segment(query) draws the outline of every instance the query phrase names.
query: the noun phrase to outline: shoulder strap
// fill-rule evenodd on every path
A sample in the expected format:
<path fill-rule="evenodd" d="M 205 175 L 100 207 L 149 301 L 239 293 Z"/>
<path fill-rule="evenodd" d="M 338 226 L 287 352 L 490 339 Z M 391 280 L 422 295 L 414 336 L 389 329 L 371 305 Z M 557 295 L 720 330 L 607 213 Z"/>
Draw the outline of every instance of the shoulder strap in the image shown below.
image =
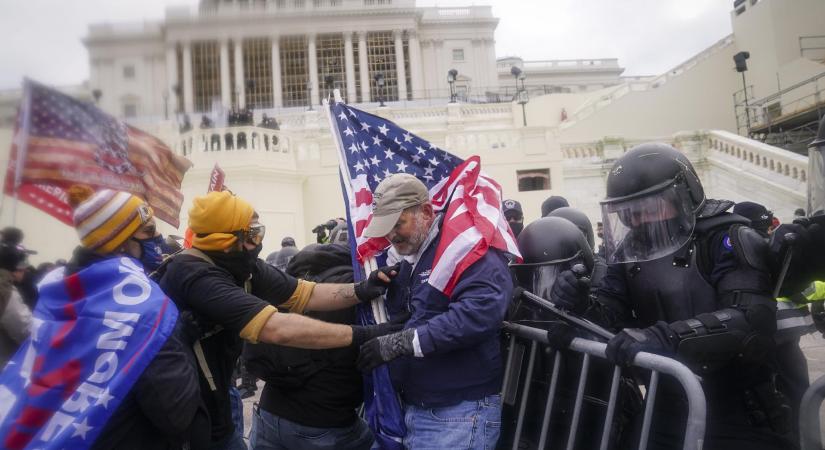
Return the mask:
<path fill-rule="evenodd" d="M 189 255 L 197 257 L 207 262 L 212 265 L 215 265 L 214 261 L 207 255 L 202 251 L 195 248 L 189 248 L 180 252 L 179 254 Z"/>

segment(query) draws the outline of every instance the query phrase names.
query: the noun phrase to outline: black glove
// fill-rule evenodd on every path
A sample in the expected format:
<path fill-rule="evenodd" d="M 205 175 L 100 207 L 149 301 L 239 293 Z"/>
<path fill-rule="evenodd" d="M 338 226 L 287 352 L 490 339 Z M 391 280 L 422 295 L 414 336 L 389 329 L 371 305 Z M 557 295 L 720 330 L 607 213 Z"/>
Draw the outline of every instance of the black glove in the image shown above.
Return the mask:
<path fill-rule="evenodd" d="M 352 342 L 354 346 L 359 346 L 372 339 L 402 330 L 404 326 L 404 323 L 392 322 L 388 322 L 376 325 L 365 325 L 367 326 L 355 325 L 351 326 L 353 333 Z"/>
<path fill-rule="evenodd" d="M 553 323 L 547 332 L 548 341 L 553 348 L 558 349 L 567 349 L 573 340 L 577 335 L 576 330 L 565 322 L 561 321 Z"/>
<path fill-rule="evenodd" d="M 619 366 L 630 366 L 637 353 L 644 352 L 660 354 L 665 356 L 675 354 L 678 346 L 678 338 L 666 322 L 660 321 L 653 325 L 644 329 L 632 328 L 626 328 L 612 338 L 607 344 L 606 353 L 607 359 L 612 363 Z"/>
<path fill-rule="evenodd" d="M 385 266 L 375 270 L 371 273 L 367 279 L 355 284 L 354 288 L 356 297 L 362 302 L 368 302 L 384 294 L 390 284 L 384 281 L 379 278 L 379 273 L 383 273 L 391 279 L 399 273 L 400 263 L 392 266 Z"/>
<path fill-rule="evenodd" d="M 802 291 L 814 281 L 822 279 L 825 274 L 825 248 L 822 244 L 822 228 L 819 224 L 808 222 L 805 218 L 796 223 L 780 225 L 770 237 L 770 253 L 771 273 L 774 283 L 778 282 L 778 277 L 782 269 L 787 252 L 793 252 L 789 267 L 780 291 L 780 296 L 790 296 Z M 787 238 L 793 236 L 792 244 L 788 242 Z"/>
<path fill-rule="evenodd" d="M 412 342 L 415 334 L 415 328 L 409 328 L 396 333 L 378 337 L 368 341 L 360 347 L 360 352 L 356 364 L 359 370 L 364 372 L 368 372 L 385 363 L 405 355 L 412 355 L 414 351 Z"/>
<path fill-rule="evenodd" d="M 550 300 L 558 306 L 567 310 L 580 314 L 584 312 L 588 305 L 590 286 L 590 280 L 585 277 L 579 278 L 573 270 L 565 270 L 559 274 L 552 288 L 550 295 Z"/>

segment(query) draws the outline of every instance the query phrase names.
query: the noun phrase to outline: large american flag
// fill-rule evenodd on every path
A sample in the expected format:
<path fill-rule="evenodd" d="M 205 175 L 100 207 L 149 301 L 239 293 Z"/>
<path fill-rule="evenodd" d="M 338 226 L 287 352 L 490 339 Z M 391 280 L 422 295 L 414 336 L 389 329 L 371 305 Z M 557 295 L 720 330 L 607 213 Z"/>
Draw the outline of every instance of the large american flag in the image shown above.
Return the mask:
<path fill-rule="evenodd" d="M 481 173 L 480 159 L 477 155 L 464 160 L 445 151 L 385 119 L 354 108 L 343 103 L 336 103 L 330 106 L 330 119 L 335 139 L 338 145 L 350 216 L 355 234 L 358 260 L 362 262 L 388 247 L 390 242 L 383 238 L 366 238 L 361 235 L 371 219 L 373 198 L 372 194 L 382 180 L 395 173 L 408 173 L 416 176 L 427 186 L 434 209 L 444 214 L 441 230 L 441 237 L 436 252 L 429 283 L 449 296 L 463 271 L 484 255 L 490 246 L 520 257 L 516 243 L 501 209 L 502 190 L 495 181 Z"/>
<path fill-rule="evenodd" d="M 27 80 L 24 89 L 24 98 L 19 111 L 17 128 L 6 176 L 5 191 L 57 218 L 67 224 L 72 225 L 72 213 L 65 190 L 73 184 L 85 184 L 97 188 L 107 188 L 129 192 L 144 198 L 153 209 L 157 217 L 177 227 L 183 196 L 180 189 L 184 174 L 192 164 L 187 160 L 175 154 L 159 139 L 109 116 L 92 104 L 78 100 L 35 82 Z"/>

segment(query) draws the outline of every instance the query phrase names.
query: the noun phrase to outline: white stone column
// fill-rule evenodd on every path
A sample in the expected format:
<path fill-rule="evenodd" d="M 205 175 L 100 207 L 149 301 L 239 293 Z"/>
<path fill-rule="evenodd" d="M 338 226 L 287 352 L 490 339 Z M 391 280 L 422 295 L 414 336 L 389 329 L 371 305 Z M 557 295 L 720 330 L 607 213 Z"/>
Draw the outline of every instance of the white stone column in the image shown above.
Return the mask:
<path fill-rule="evenodd" d="M 192 65 L 191 42 L 187 41 L 183 43 L 182 49 L 183 69 L 183 98 L 184 110 L 186 113 L 190 113 L 194 112 L 194 101 L 193 78 Z"/>
<path fill-rule="evenodd" d="M 347 102 L 354 103 L 357 101 L 357 97 L 355 77 L 354 58 L 353 50 L 352 33 L 350 32 L 345 32 L 344 35 L 345 57 L 346 90 L 346 98 Z"/>
<path fill-rule="evenodd" d="M 495 48 L 495 40 L 492 38 L 488 38 L 484 40 L 485 46 L 484 45 L 485 57 L 485 69 L 489 75 L 489 88 L 493 91 L 497 91 L 499 84 Z"/>
<path fill-rule="evenodd" d="M 281 64 L 280 61 L 280 46 L 279 44 L 280 36 L 274 34 L 271 38 L 271 63 L 272 71 L 273 107 L 283 107 L 282 92 Z"/>
<path fill-rule="evenodd" d="M 358 45 L 359 51 L 359 64 L 362 102 L 371 102 L 370 93 L 370 77 L 367 50 L 367 31 L 359 31 L 358 34 L 359 41 Z"/>
<path fill-rule="evenodd" d="M 409 56 L 410 62 L 412 98 L 417 99 L 424 97 L 424 87 L 422 72 L 422 60 L 421 49 L 416 30 L 408 30 L 408 40 Z"/>
<path fill-rule="evenodd" d="M 435 39 L 433 43 L 434 65 L 435 69 L 433 89 L 434 89 L 433 96 L 440 96 L 449 95 L 449 87 L 447 81 L 447 71 L 450 70 L 446 68 L 445 59 L 443 52 L 444 44 L 443 40 Z"/>
<path fill-rule="evenodd" d="M 234 40 L 234 61 L 235 83 L 234 89 L 237 90 L 238 109 L 242 110 L 246 107 L 245 98 L 245 79 L 243 61 L 243 45 L 242 38 L 236 37 Z"/>
<path fill-rule="evenodd" d="M 433 43 L 431 39 L 421 40 L 422 64 L 424 92 L 423 98 L 430 98 L 434 96 L 434 90 L 436 89 L 434 77 L 434 71 L 436 67 L 436 62 Z M 427 67 L 429 70 L 423 70 L 423 67 Z"/>
<path fill-rule="evenodd" d="M 471 41 L 471 46 L 472 50 L 469 56 L 471 58 L 470 62 L 472 67 L 472 79 L 470 89 L 477 94 L 481 94 L 487 87 L 484 70 L 485 72 L 483 49 L 483 42 L 481 38 L 473 38 Z"/>
<path fill-rule="evenodd" d="M 397 71 L 398 100 L 402 101 L 407 100 L 406 68 L 404 63 L 403 40 L 403 30 L 393 30 L 394 37 L 395 59 Z"/>
<path fill-rule="evenodd" d="M 229 39 L 224 37 L 220 41 L 220 70 L 221 92 L 221 101 L 223 108 L 228 109 L 232 108 L 231 81 L 229 55 Z"/>
<path fill-rule="evenodd" d="M 174 112 L 178 110 L 178 100 L 175 92 L 174 87 L 178 82 L 178 71 L 177 64 L 176 43 L 167 43 L 166 52 L 166 70 L 167 82 L 163 93 L 167 99 L 171 99 L 171 104 L 164 105 L 165 108 L 169 108 L 169 111 Z M 100 82 L 93 82 L 91 86 L 97 86 Z M 93 75 L 99 69 L 92 71 Z"/>
<path fill-rule="evenodd" d="M 308 55 L 307 55 L 309 62 L 309 79 L 311 87 L 311 93 L 310 100 L 313 106 L 317 106 L 320 101 L 319 89 L 318 70 L 316 43 L 316 36 L 313 32 L 312 34 L 307 35 L 308 43 Z"/>

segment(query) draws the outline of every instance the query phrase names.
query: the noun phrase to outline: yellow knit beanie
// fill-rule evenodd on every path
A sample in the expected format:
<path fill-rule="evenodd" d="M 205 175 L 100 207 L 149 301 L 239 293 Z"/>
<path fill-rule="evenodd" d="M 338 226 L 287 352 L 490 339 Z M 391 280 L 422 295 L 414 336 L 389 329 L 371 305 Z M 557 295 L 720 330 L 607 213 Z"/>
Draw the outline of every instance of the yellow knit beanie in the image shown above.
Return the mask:
<path fill-rule="evenodd" d="M 142 199 L 130 193 L 105 189 L 95 192 L 87 186 L 75 185 L 68 189 L 69 202 L 74 208 L 73 221 L 83 246 L 99 254 L 108 254 L 117 249 L 143 225 L 153 217 L 153 211 Z"/>
<path fill-rule="evenodd" d="M 214 251 L 227 249 L 233 245 L 237 239 L 233 232 L 241 230 L 247 230 L 254 211 L 251 205 L 242 199 L 226 191 L 220 192 L 210 192 L 206 196 L 196 197 L 193 202 L 193 206 L 189 211 L 189 226 L 195 234 L 191 246 L 201 250 Z"/>

